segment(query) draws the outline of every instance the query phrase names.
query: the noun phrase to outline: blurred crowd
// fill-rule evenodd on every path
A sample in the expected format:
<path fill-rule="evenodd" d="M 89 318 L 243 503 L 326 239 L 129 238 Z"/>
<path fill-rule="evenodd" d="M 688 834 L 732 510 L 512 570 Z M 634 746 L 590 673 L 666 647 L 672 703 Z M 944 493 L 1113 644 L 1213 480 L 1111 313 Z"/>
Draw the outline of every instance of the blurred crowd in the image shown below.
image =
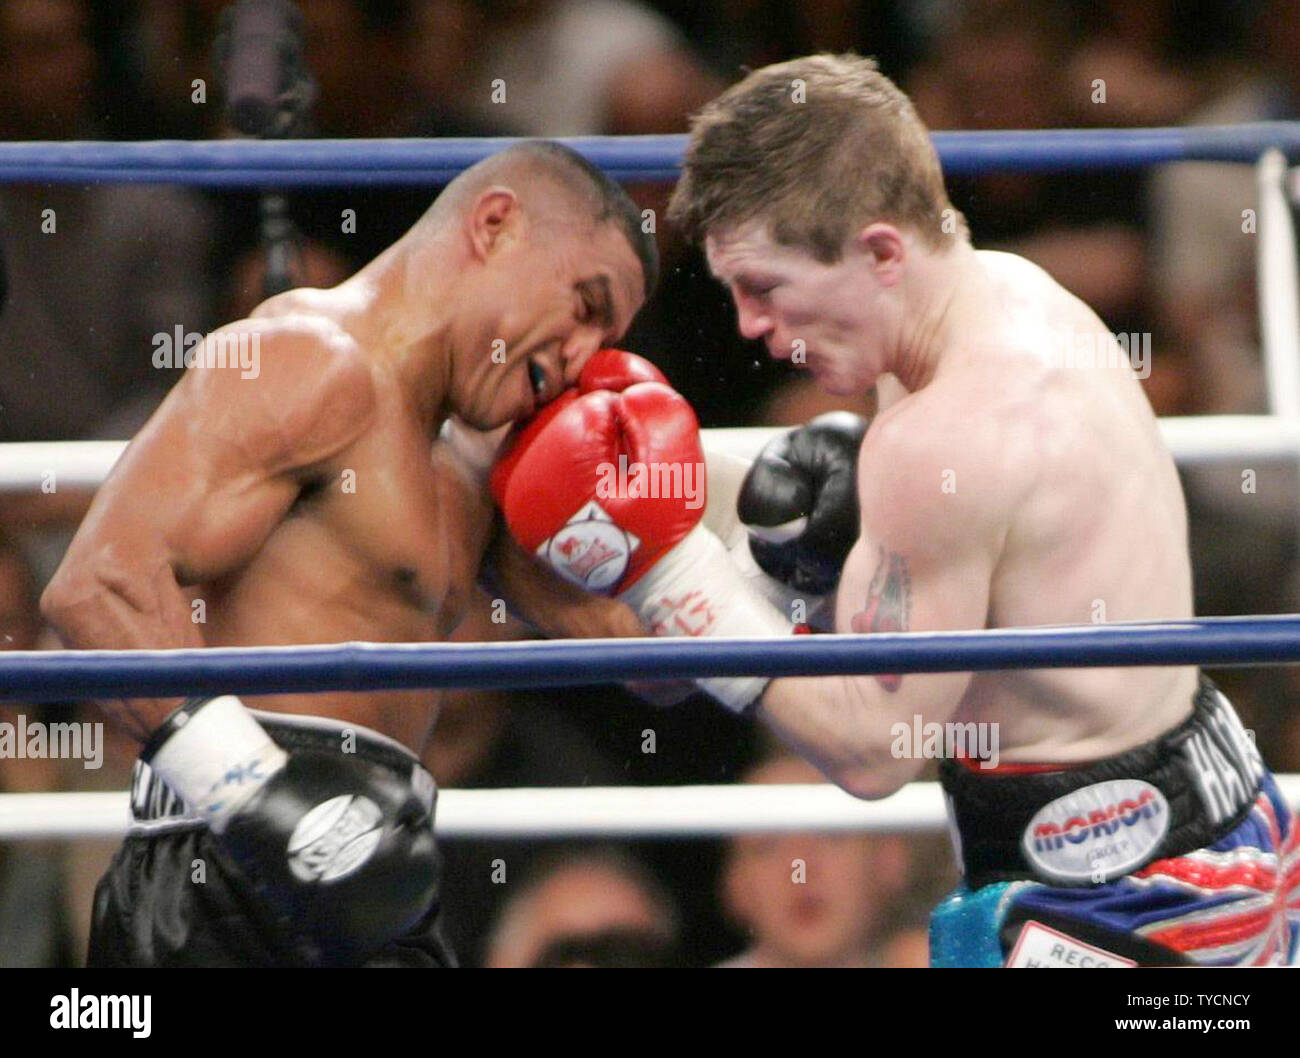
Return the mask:
<path fill-rule="evenodd" d="M 713 0 L 303 0 L 307 62 L 318 86 L 308 134 L 323 137 L 637 134 L 684 132 L 689 114 L 749 68 L 818 50 L 873 54 L 935 129 L 1119 127 L 1300 119 L 1300 6 L 1286 0 Z M 925 910 L 955 877 L 946 842 L 931 837 L 812 834 L 575 848 L 542 842 L 447 841 L 447 914 L 450 934 L 466 963 L 486 965 L 923 966 Z M 176 372 L 154 368 L 151 334 L 206 330 L 247 313 L 262 297 L 265 269 L 256 195 L 160 185 L 0 186 L 0 231 L 9 291 L 0 319 L 0 442 L 130 437 L 174 382 Z M 1160 416 L 1266 411 L 1255 288 L 1254 178 L 1250 167 L 1184 164 L 1148 169 L 1038 175 L 996 172 L 949 182 L 978 246 L 1019 252 L 1044 266 L 1118 332 L 1151 334 L 1149 398 Z M 0 141 L 228 137 L 211 54 L 222 0 L 0 0 Z M 656 712 L 616 687 L 550 693 L 453 695 L 426 760 L 443 787 L 810 782 L 819 778 L 748 726 L 702 703 Z M 709 427 L 800 422 L 830 407 L 870 408 L 826 397 L 737 335 L 727 293 L 710 280 L 699 253 L 659 225 L 665 278 L 623 344 L 657 362 Z M 1185 471 L 1199 614 L 1242 614 L 1297 611 L 1297 468 L 1260 461 L 1248 492 L 1239 465 Z M 82 958 L 91 891 L 113 843 L 0 843 L 0 965 L 60 965 Z M 324 287 L 340 281 L 400 235 L 425 209 L 437 188 L 291 192 L 299 282 Z M 62 487 L 51 493 L 0 496 L 0 650 L 54 646 L 34 606 L 90 496 Z M 1300 718 L 1291 668 L 1217 672 L 1274 770 L 1300 772 Z M 0 792 L 125 788 L 133 747 L 110 732 L 104 766 L 0 758 Z M 89 705 L 0 706 L 0 722 L 17 716 L 99 720 Z M 528 632 L 478 616 L 458 633 L 467 641 Z M 668 188 L 636 185 L 633 197 L 661 216 Z"/>

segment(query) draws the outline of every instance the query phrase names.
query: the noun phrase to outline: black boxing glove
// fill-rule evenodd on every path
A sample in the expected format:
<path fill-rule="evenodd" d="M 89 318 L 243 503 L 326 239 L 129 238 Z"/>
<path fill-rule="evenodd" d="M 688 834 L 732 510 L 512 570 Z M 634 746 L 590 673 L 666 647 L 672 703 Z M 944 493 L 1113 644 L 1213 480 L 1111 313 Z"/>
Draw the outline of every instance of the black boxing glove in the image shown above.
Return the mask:
<path fill-rule="evenodd" d="M 800 592 L 820 597 L 835 590 L 845 560 L 859 534 L 859 509 L 856 478 L 857 456 L 870 421 L 848 412 L 829 412 L 772 440 L 762 449 L 745 478 L 737 499 L 737 514 L 748 530 L 750 551 L 761 570 Z"/>
<path fill-rule="evenodd" d="M 416 924 L 427 912 L 436 894 L 439 867 L 432 827 L 432 789 L 418 791 L 411 780 L 386 767 L 339 752 L 283 751 L 234 695 L 212 699 L 191 699 L 153 735 L 142 757 L 189 807 L 204 817 L 230 859 L 282 929 L 297 955 L 308 963 L 345 965 L 359 962 Z"/>

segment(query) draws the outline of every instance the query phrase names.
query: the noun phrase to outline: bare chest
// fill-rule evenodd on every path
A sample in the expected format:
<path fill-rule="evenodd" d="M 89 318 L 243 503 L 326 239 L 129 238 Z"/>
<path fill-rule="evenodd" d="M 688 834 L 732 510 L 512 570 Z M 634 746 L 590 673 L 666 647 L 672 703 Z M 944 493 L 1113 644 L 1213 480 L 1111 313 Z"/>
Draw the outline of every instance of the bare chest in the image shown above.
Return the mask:
<path fill-rule="evenodd" d="M 429 441 L 418 431 L 389 426 L 367 435 L 334 464 L 305 482 L 299 499 L 250 566 L 231 587 L 228 611 L 241 616 L 241 626 L 270 612 L 291 625 L 296 614 L 321 635 L 398 640 L 444 635 L 457 625 L 474 583 L 486 543 L 486 529 L 467 500 L 464 483 L 449 469 L 431 458 Z"/>

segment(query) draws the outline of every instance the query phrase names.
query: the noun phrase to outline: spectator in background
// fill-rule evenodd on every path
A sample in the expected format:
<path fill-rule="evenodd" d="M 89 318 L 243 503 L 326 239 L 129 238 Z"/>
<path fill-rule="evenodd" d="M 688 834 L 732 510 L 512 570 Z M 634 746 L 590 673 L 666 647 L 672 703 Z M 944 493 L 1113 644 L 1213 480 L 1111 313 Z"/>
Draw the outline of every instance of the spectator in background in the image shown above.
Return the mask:
<path fill-rule="evenodd" d="M 444 696 L 434 735 L 423 761 L 442 788 L 466 789 L 612 786 L 630 784 L 660 785 L 729 782 L 754 754 L 755 728 L 701 701 L 665 710 L 645 705 L 619 686 L 544 689 L 532 692 L 450 691 Z M 530 874 L 535 861 L 554 847 L 554 842 L 537 839 L 441 837 L 439 845 L 444 857 L 443 926 L 463 965 L 481 965 L 488 927 L 516 886 L 496 884 L 497 865 L 504 863 L 510 883 Z M 681 912 L 680 951 L 685 961 L 707 964 L 728 950 L 727 930 L 711 899 L 719 852 L 714 844 L 665 840 L 639 843 L 638 854 L 670 886 Z M 528 628 L 514 619 L 494 624 L 490 600 L 481 592 L 472 612 L 451 638 L 458 642 L 513 640 L 528 635 Z"/>
<path fill-rule="evenodd" d="M 296 0 L 304 18 L 307 64 L 317 83 L 318 93 L 312 115 L 316 134 L 326 137 L 385 137 L 403 134 L 412 120 L 417 100 L 410 79 L 408 19 L 410 4 L 400 0 Z"/>
<path fill-rule="evenodd" d="M 614 846 L 584 851 L 560 851 L 536 866 L 523 882 L 509 887 L 507 897 L 489 937 L 485 964 L 494 968 L 607 966 L 611 967 L 670 966 L 677 962 L 678 916 L 672 902 L 653 877 L 630 855 Z"/>
<path fill-rule="evenodd" d="M 443 89 L 458 88 L 467 110 L 481 121 L 523 136 L 660 133 L 684 128 L 685 118 L 723 87 L 702 65 L 673 24 L 645 4 L 627 0 L 465 0 L 454 17 L 467 27 L 462 38 L 474 46 L 454 74 L 437 62 Z M 439 21 L 424 20 L 427 28 L 455 23 L 447 3 L 438 2 Z M 426 46 L 439 47 L 439 39 L 426 37 Z"/>
<path fill-rule="evenodd" d="M 0 844 L 0 967 L 47 967 L 68 965 L 72 957 L 71 931 L 67 913 L 61 846 L 48 840 Z M 10 538 L 0 534 L 0 650 L 35 650 L 41 624 L 37 607 L 36 583 L 24 556 Z M 47 758 L 22 758 L 0 756 L 0 793 L 50 792 L 59 788 L 60 761 Z M 29 722 L 47 720 L 47 710 L 24 704 L 0 703 L 0 724 L 17 726 L 22 716 Z"/>
<path fill-rule="evenodd" d="M 1253 168 L 1244 164 L 1180 163 L 1158 169 L 1150 191 L 1153 228 L 1153 280 L 1161 314 L 1173 337 L 1190 351 L 1200 380 L 1201 410 L 1220 414 L 1265 411 L 1265 394 L 1259 347 L 1255 267 L 1257 239 L 1250 215 L 1257 216 L 1258 199 Z M 1300 118 L 1300 9 L 1290 0 L 1265 0 L 1254 27 L 1252 61 L 1236 80 L 1188 118 L 1192 124 L 1230 124 Z"/>
<path fill-rule="evenodd" d="M 94 888 L 120 842 L 116 839 L 63 842 L 40 840 L 0 845 L 0 966 L 81 966 L 86 950 Z M 98 709 L 91 705 L 0 703 L 0 723 L 17 725 L 21 714 L 27 722 L 96 724 L 99 767 L 87 768 L 82 760 L 0 757 L 0 793 L 36 793 L 74 791 L 121 791 L 129 786 L 130 768 L 139 748 L 113 725 L 105 725 Z M 40 622 L 37 583 L 24 552 L 0 529 L 0 650 L 52 649 L 60 645 Z"/>
<path fill-rule="evenodd" d="M 121 66 L 118 90 L 132 100 L 131 112 L 118 120 L 132 138 L 161 137 L 187 139 L 219 136 L 222 122 L 221 102 L 214 74 L 212 59 L 219 14 L 230 0 L 136 0 L 121 16 L 120 24 L 113 28 Z M 196 81 L 200 83 L 204 102 L 196 102 Z"/>
<path fill-rule="evenodd" d="M 1076 124 L 1088 125 L 1149 127 L 1176 124 L 1212 90 L 1218 76 L 1223 75 L 1228 46 L 1236 35 L 1222 0 L 1147 0 L 1139 5 L 1123 0 L 1072 0 L 1071 23 L 1075 42 L 1064 74 L 1067 81 L 1078 89 L 1070 97 Z M 1105 103 L 1094 97 L 1097 80 L 1104 83 Z"/>
<path fill-rule="evenodd" d="M 891 921 L 893 910 L 909 883 L 909 858 L 906 842 L 899 837 L 858 833 L 834 834 L 791 834 L 740 835 L 732 840 L 722 882 L 724 905 L 729 915 L 742 926 L 751 940 L 747 950 L 720 965 L 737 968 L 854 967 L 897 965 L 925 965 L 924 927 L 919 922 Z M 761 784 L 826 783 L 816 768 L 799 758 L 782 756 L 757 766 L 743 781 Z"/>
<path fill-rule="evenodd" d="M 899 81 L 917 57 L 922 42 L 930 29 L 928 22 L 945 14 L 943 4 L 919 4 L 902 0 L 724 0 L 704 5 L 692 0 L 657 0 L 655 6 L 677 22 L 700 49 L 711 68 L 732 79 L 745 67 L 755 68 L 810 53 L 855 51 L 875 57 L 886 74 Z"/>
<path fill-rule="evenodd" d="M 71 961 L 78 966 L 84 965 L 89 939 L 95 890 L 121 844 L 120 836 L 104 838 L 88 838 L 67 842 L 63 855 L 65 899 L 64 914 L 71 941 Z M 61 716 L 78 723 L 95 724 L 102 749 L 102 765 L 96 769 L 83 768 L 78 762 L 68 762 L 63 770 L 60 790 L 68 792 L 119 792 L 130 788 L 132 767 L 139 752 L 139 745 L 115 724 L 105 723 L 102 710 L 93 703 L 81 702 L 73 706 L 60 706 Z"/>
<path fill-rule="evenodd" d="M 973 176 L 952 176 L 947 181 L 952 201 L 965 215 L 976 240 L 982 247 L 1018 253 L 1043 267 L 1066 288 L 1090 304 L 1115 331 L 1145 331 L 1144 280 L 1145 246 L 1142 234 L 1142 177 L 1136 172 L 1033 174 L 999 171 Z M 1072 106 L 1089 95 L 1090 83 L 1073 83 L 1061 76 L 1070 56 L 1069 26 L 1060 0 L 1003 0 L 964 8 L 936 41 L 932 56 L 915 72 L 907 89 L 927 127 L 942 129 L 1037 129 L 1073 125 Z"/>
<path fill-rule="evenodd" d="M 1174 346 L 1185 360 L 1190 394 L 1183 411 L 1204 414 L 1260 413 L 1268 410 L 1258 327 L 1259 309 L 1256 273 L 1258 196 L 1254 168 L 1245 164 L 1179 163 L 1159 168 L 1153 177 L 1150 195 L 1152 223 L 1152 280 L 1162 346 Z M 1215 615 L 1295 611 L 1300 594 L 1296 579 L 1297 537 L 1295 513 L 1300 504 L 1300 477 L 1294 460 L 1249 460 L 1191 466 L 1181 471 L 1189 509 L 1197 614 Z M 1285 0 L 1263 0 L 1251 34 L 1254 61 L 1238 69 L 1236 79 L 1188 117 L 1193 124 L 1230 124 L 1300 117 L 1300 9 Z M 1263 717 L 1280 699 L 1272 675 L 1262 669 L 1215 675 L 1236 698 L 1245 717 Z"/>
<path fill-rule="evenodd" d="M 175 377 L 154 369 L 152 335 L 182 326 L 189 331 L 204 330 L 212 323 L 204 278 L 208 231 L 207 213 L 197 195 L 175 188 L 105 184 L 86 187 L 10 185 L 0 188 L 0 234 L 5 244 L 9 286 L 8 304 L 0 318 L 0 441 L 63 439 L 88 436 L 116 404 L 146 388 L 162 394 Z M 73 139 L 94 135 L 94 55 L 87 40 L 87 7 L 76 0 L 8 0 L 0 5 L 0 141 L 30 138 Z"/>
<path fill-rule="evenodd" d="M 319 91 L 311 116 L 315 134 L 332 137 L 383 137 L 403 134 L 418 102 L 410 75 L 409 21 L 412 8 L 424 6 L 411 0 L 294 0 L 303 17 L 305 57 Z M 218 136 L 224 133 L 220 72 L 213 67 L 213 54 L 222 12 L 235 0 L 139 0 L 131 6 L 133 16 L 120 35 L 134 84 L 126 87 L 138 89 L 147 119 L 158 129 L 184 137 Z M 195 79 L 204 82 L 206 103 L 194 102 Z"/>
<path fill-rule="evenodd" d="M 88 6 L 78 0 L 5 0 L 0 5 L 0 58 L 4 59 L 0 80 L 0 128 L 4 140 L 40 140 L 70 138 L 70 133 L 86 130 L 90 103 L 94 96 L 97 60 L 89 39 L 90 22 Z"/>
<path fill-rule="evenodd" d="M 435 733 L 423 760 L 440 787 L 473 788 L 507 788 L 614 784 L 622 777 L 562 711 L 547 707 L 547 696 L 527 696 L 500 691 L 453 690 L 444 694 Z M 463 965 L 480 964 L 487 927 L 513 886 L 494 884 L 498 864 L 504 864 L 508 881 L 525 876 L 544 844 L 535 840 L 441 838 L 439 843 L 444 859 L 442 898 L 443 928 Z M 493 623 L 489 599 L 480 591 L 468 617 L 450 638 L 457 642 L 499 641 L 524 637 L 527 628 L 513 618 L 507 623 Z"/>
<path fill-rule="evenodd" d="M 264 299 L 264 284 L 267 268 L 267 255 L 260 246 L 247 251 L 236 260 L 230 269 L 221 318 L 225 320 L 245 319 Z M 296 279 L 299 286 L 314 288 L 327 288 L 335 286 L 347 279 L 354 271 L 345 256 L 327 245 L 308 239 L 301 239 L 296 248 Z"/>

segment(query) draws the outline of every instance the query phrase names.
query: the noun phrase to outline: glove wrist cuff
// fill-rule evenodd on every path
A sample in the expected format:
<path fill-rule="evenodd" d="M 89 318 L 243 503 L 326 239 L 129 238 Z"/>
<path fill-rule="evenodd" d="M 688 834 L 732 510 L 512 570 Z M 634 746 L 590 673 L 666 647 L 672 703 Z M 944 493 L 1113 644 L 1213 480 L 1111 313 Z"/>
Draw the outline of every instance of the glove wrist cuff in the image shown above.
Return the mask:
<path fill-rule="evenodd" d="M 213 830 L 219 834 L 232 814 L 286 763 L 288 758 L 236 696 L 228 695 L 212 698 L 189 698 L 150 738 L 141 756 L 185 804 L 208 821 Z"/>
<path fill-rule="evenodd" d="M 619 598 L 631 606 L 657 636 L 755 637 L 792 634 L 793 624 L 750 586 L 733 566 L 721 541 L 704 527 L 699 525 Z M 762 694 L 769 680 L 763 677 L 734 676 L 697 679 L 698 686 L 731 711 L 741 714 Z"/>

